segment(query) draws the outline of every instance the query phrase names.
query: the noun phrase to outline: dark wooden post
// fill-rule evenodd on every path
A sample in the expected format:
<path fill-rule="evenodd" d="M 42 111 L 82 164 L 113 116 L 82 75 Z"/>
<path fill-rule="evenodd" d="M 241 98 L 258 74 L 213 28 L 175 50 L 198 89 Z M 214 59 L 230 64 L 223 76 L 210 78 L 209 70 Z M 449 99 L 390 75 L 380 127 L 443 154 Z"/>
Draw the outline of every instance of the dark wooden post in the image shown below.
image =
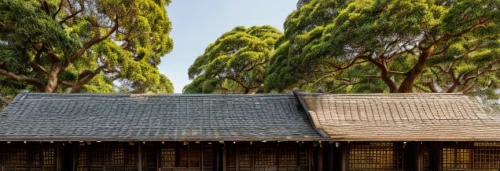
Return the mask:
<path fill-rule="evenodd" d="M 61 171 L 61 169 L 62 161 L 61 163 L 62 158 L 61 147 L 62 143 L 57 143 L 55 144 L 56 146 L 55 156 L 56 158 L 56 169 L 57 171 Z M 43 164 L 42 162 L 41 164 Z"/>
<path fill-rule="evenodd" d="M 138 150 L 138 164 L 137 168 L 138 166 L 138 171 L 142 171 L 143 167 L 142 151 L 142 144 L 140 143 L 139 142 L 137 146 Z"/>
<path fill-rule="evenodd" d="M 317 157 L 318 158 L 317 165 L 317 170 L 319 171 L 323 171 L 323 151 L 322 142 L 319 142 L 319 143 L 318 147 L 316 147 L 318 152 Z"/>
<path fill-rule="evenodd" d="M 346 143 L 341 143 L 341 149 L 342 147 L 341 152 L 342 150 L 341 155 L 342 159 L 341 160 L 341 165 L 342 171 L 347 171 L 348 169 L 348 151 L 349 153 L 348 146 L 350 144 Z"/>
<path fill-rule="evenodd" d="M 308 154 L 308 170 L 311 171 L 314 169 L 312 168 L 314 163 L 313 160 L 314 156 L 313 155 L 313 150 L 314 146 L 312 145 L 309 146 L 311 147 L 307 149 L 308 153 L 307 156 Z"/>
<path fill-rule="evenodd" d="M 222 168 L 223 166 L 223 171 L 227 171 L 227 152 L 226 145 L 223 144 L 222 146 L 223 148 L 223 164 Z"/>
<path fill-rule="evenodd" d="M 240 149 L 239 151 L 239 146 L 235 144 L 232 145 L 235 147 L 231 149 L 235 150 L 235 159 L 236 165 L 235 163 L 236 171 L 239 171 L 239 153 Z"/>
<path fill-rule="evenodd" d="M 442 171 L 443 170 L 442 165 L 443 167 L 443 157 L 442 159 L 443 153 L 443 147 L 442 142 L 436 142 L 436 144 L 434 148 L 435 152 L 436 150 L 435 154 L 437 154 L 436 158 L 434 158 L 438 160 L 437 161 L 436 163 L 438 164 L 437 169 L 438 167 L 438 171 Z"/>
<path fill-rule="evenodd" d="M 221 150 L 220 149 L 220 145 L 214 142 L 214 148 L 216 152 L 216 170 L 219 171 L 221 170 L 220 163 L 220 156 L 221 158 L 220 154 Z"/>
<path fill-rule="evenodd" d="M 419 171 L 423 171 L 423 145 L 421 143 L 423 142 L 416 142 L 416 147 L 414 151 L 414 153 L 416 156 L 416 170 Z"/>
<path fill-rule="evenodd" d="M 77 169 L 78 154 L 79 152 L 77 147 L 79 146 L 75 143 L 69 145 L 71 145 L 71 146 L 73 158 L 72 165 L 72 171 L 76 171 Z"/>
<path fill-rule="evenodd" d="M 204 169 L 204 143 L 202 142 L 199 143 L 200 147 L 200 161 L 201 159 L 200 166 L 200 171 L 203 171 Z"/>

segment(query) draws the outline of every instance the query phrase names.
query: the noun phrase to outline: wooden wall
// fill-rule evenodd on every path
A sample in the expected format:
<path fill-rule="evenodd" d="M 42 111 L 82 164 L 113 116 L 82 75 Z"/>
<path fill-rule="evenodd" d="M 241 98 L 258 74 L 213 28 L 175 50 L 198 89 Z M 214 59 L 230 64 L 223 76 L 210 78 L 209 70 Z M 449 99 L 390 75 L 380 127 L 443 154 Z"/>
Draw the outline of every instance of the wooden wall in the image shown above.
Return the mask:
<path fill-rule="evenodd" d="M 104 142 L 100 143 L 58 142 L 54 143 L 46 142 L 10 142 L 0 142 L 0 171 L 265 171 L 269 170 L 278 171 L 335 171 L 396 170 L 419 171 L 480 170 L 500 170 L 500 142 L 406 142 L 342 142 L 338 143 L 300 142 L 223 142 L 145 142 Z"/>
<path fill-rule="evenodd" d="M 0 171 L 51 171 L 62 170 L 58 167 L 61 161 L 61 158 L 58 158 L 60 151 L 60 146 L 56 143 L 50 143 L 48 142 L 44 143 L 36 142 L 38 143 L 30 142 L 25 144 L 24 142 L 0 142 Z"/>

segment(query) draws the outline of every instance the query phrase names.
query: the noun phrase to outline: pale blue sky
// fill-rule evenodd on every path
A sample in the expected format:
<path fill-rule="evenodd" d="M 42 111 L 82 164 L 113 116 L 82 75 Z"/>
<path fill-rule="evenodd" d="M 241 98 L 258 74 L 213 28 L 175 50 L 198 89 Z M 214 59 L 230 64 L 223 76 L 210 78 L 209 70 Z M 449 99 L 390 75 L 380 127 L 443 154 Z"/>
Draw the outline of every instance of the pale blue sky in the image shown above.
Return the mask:
<path fill-rule="evenodd" d="M 189 67 L 199 55 L 202 55 L 207 45 L 215 41 L 219 36 L 237 26 L 244 26 L 248 27 L 256 25 L 271 25 L 283 31 L 283 23 L 286 18 L 296 7 L 297 0 L 172 0 L 172 3 L 167 7 L 168 14 L 173 25 L 173 29 L 170 35 L 174 40 L 174 48 L 171 53 L 162 58 L 162 62 L 159 67 L 161 73 L 165 74 L 173 82 L 175 89 L 175 93 L 182 93 L 183 87 L 191 82 L 188 78 L 187 71 Z"/>

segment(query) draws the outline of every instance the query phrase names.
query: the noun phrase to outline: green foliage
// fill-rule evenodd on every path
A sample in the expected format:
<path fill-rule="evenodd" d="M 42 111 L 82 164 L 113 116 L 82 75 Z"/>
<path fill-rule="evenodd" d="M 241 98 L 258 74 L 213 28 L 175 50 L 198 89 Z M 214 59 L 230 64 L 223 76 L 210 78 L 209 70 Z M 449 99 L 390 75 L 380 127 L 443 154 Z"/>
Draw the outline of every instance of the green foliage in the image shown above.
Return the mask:
<path fill-rule="evenodd" d="M 312 0 L 299 9 L 291 13 L 285 22 L 285 35 L 278 41 L 276 53 L 272 56 L 265 83 L 267 91 L 275 90 L 281 91 L 295 87 L 310 91 L 320 86 L 329 92 L 381 92 L 404 93 L 416 91 L 435 92 L 493 93 L 498 87 L 499 52 L 500 16 L 500 0 L 470 0 L 456 1 L 434 0 Z"/>
<path fill-rule="evenodd" d="M 20 0 L 16 1 L 0 0 L 0 78 L 7 79 L 22 85 L 31 91 L 52 92 L 78 92 L 101 93 L 113 93 L 117 87 L 112 83 L 118 81 L 132 81 L 132 93 L 169 93 L 173 92 L 173 85 L 164 75 L 160 74 L 157 67 L 160 62 L 160 58 L 171 51 L 173 47 L 173 41 L 169 36 L 171 25 L 165 9 L 171 0 L 136 0 L 132 1 L 86 0 L 73 1 L 57 0 Z"/>
<path fill-rule="evenodd" d="M 255 26 L 250 28 L 238 27 L 224 34 L 213 43 L 207 47 L 205 53 L 197 58 L 194 63 L 189 69 L 188 74 L 190 79 L 194 79 L 192 83 L 188 85 L 184 88 L 184 93 L 254 93 L 261 90 L 262 84 L 264 80 L 263 75 L 267 65 L 269 57 L 273 53 L 276 40 L 281 37 L 282 33 L 278 30 L 270 26 L 265 26 L 259 27 Z"/>

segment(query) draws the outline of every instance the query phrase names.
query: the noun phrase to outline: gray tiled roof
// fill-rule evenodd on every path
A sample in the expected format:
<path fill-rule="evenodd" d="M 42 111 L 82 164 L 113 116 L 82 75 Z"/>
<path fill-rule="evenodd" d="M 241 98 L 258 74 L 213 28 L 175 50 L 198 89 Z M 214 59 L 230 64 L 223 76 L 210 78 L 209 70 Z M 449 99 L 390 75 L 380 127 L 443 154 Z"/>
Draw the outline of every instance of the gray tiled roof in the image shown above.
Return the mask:
<path fill-rule="evenodd" d="M 326 140 L 310 124 L 309 119 L 294 96 L 290 94 L 286 95 L 108 95 L 86 94 L 55 94 L 21 93 L 0 115 L 0 141 L 126 141 L 264 141 L 307 141 Z"/>
<path fill-rule="evenodd" d="M 309 112 L 313 125 L 330 136 L 333 140 L 346 141 L 500 141 L 500 117 L 493 117 L 493 115 L 487 115 L 478 102 L 462 94 L 315 94 L 299 93 L 298 96 Z"/>

